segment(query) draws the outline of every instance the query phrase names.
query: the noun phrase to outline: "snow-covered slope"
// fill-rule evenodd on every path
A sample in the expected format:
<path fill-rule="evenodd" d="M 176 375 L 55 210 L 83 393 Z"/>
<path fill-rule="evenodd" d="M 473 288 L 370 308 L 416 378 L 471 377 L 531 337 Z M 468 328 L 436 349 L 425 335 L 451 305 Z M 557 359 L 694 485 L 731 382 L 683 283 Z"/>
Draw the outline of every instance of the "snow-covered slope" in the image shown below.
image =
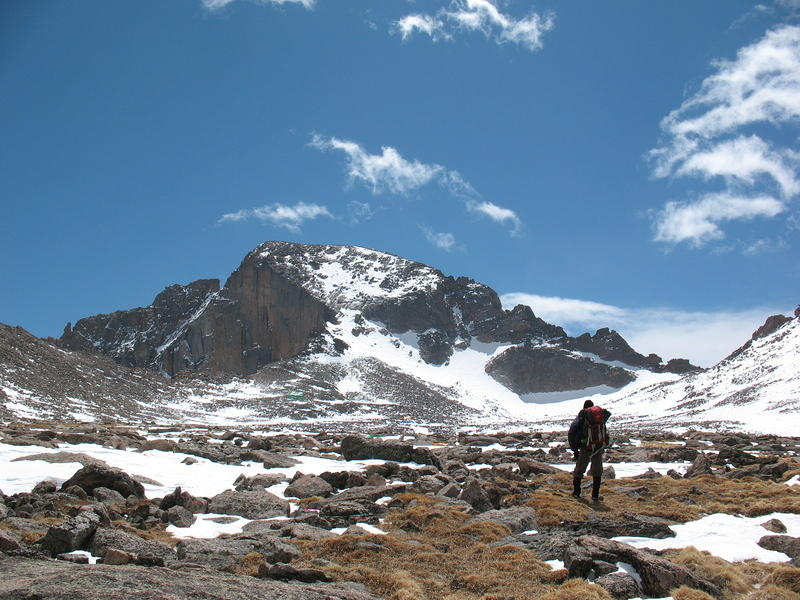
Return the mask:
<path fill-rule="evenodd" d="M 708 370 L 681 376 L 640 372 L 636 382 L 605 396 L 588 396 L 614 413 L 612 424 L 618 427 L 651 427 L 668 429 L 725 429 L 793 435 L 800 430 L 800 314 L 792 318 L 781 317 L 782 326 L 763 335 L 763 328 L 737 352 Z M 540 419 L 549 426 L 564 425 L 580 407 L 580 402 L 563 402 L 542 407 Z"/>

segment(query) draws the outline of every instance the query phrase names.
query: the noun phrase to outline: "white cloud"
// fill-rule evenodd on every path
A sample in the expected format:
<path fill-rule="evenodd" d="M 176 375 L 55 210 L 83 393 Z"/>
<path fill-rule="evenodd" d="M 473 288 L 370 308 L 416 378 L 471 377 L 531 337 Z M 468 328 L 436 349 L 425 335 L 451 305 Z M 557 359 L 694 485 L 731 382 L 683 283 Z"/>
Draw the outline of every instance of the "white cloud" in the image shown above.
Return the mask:
<path fill-rule="evenodd" d="M 722 239 L 725 235 L 718 225 L 721 222 L 733 220 L 748 220 L 759 217 L 773 217 L 785 210 L 784 203 L 768 196 L 742 197 L 724 193 L 709 194 L 696 201 L 687 203 L 671 202 L 667 203 L 664 209 L 657 214 L 655 225 L 656 241 L 672 243 L 688 242 L 697 248 L 710 241 Z"/>
<path fill-rule="evenodd" d="M 395 28 L 400 34 L 402 39 L 405 40 L 417 31 L 427 35 L 435 41 L 443 38 L 447 39 L 451 36 L 444 31 L 445 26 L 444 22 L 437 18 L 428 15 L 418 14 L 412 14 L 404 17 L 395 22 Z"/>
<path fill-rule="evenodd" d="M 756 176 L 761 174 L 771 176 L 778 185 L 784 197 L 792 197 L 800 191 L 800 183 L 797 177 L 797 170 L 800 163 L 800 154 L 790 149 L 774 150 L 758 136 L 753 135 L 724 141 L 706 150 L 696 152 L 688 157 L 676 171 L 677 175 L 698 175 L 705 178 L 717 176 L 733 178 L 750 185 L 756 184 Z"/>
<path fill-rule="evenodd" d="M 386 193 L 405 195 L 426 185 L 436 183 L 455 197 L 464 202 L 468 211 L 485 216 L 498 223 L 510 226 L 512 235 L 517 235 L 523 223 L 516 213 L 512 210 L 484 200 L 471 184 L 463 178 L 459 172 L 434 163 L 428 164 L 415 160 L 407 160 L 394 148 L 387 146 L 381 147 L 381 154 L 371 154 L 356 142 L 313 134 L 310 142 L 311 146 L 322 151 L 335 150 L 343 152 L 347 157 L 347 175 L 352 182 L 359 181 L 368 186 L 375 195 Z"/>
<path fill-rule="evenodd" d="M 447 252 L 449 252 L 455 248 L 456 248 L 456 242 L 455 237 L 452 233 L 440 232 L 436 232 L 429 227 L 425 226 L 420 226 L 420 228 L 423 232 L 427 241 L 437 247 Z"/>
<path fill-rule="evenodd" d="M 696 246 L 725 236 L 717 224 L 724 221 L 776 216 L 785 210 L 784 204 L 800 194 L 800 153 L 765 139 L 775 129 L 796 126 L 800 121 L 800 27 L 785 25 L 771 30 L 760 40 L 739 50 L 735 59 L 714 61 L 714 72 L 703 81 L 699 90 L 663 119 L 661 126 L 664 133 L 664 142 L 648 154 L 654 162 L 653 172 L 656 177 L 698 177 L 704 180 L 721 177 L 727 185 L 727 191 L 719 194 L 707 194 L 698 202 L 670 203 L 657 215 L 656 240 L 672 243 L 687 242 Z M 742 135 L 742 129 L 760 126 L 759 135 Z M 783 204 L 770 196 L 782 196 Z"/>
<path fill-rule="evenodd" d="M 516 213 L 512 210 L 487 201 L 480 201 L 468 200 L 467 207 L 469 211 L 487 216 L 494 221 L 503 224 L 510 224 L 512 235 L 517 234 L 521 228 L 522 222 Z"/>
<path fill-rule="evenodd" d="M 223 215 L 217 222 L 221 223 L 230 222 L 240 222 L 254 218 L 292 231 L 299 231 L 301 225 L 304 221 L 311 220 L 323 216 L 333 219 L 333 216 L 325 206 L 300 202 L 292 206 L 276 203 L 257 208 L 245 209 Z"/>
<path fill-rule="evenodd" d="M 429 183 L 444 172 L 444 167 L 434 164 L 428 165 L 415 160 L 409 161 L 403 158 L 395 148 L 383 146 L 381 154 L 369 154 L 357 143 L 332 137 L 327 139 L 315 134 L 312 138 L 311 145 L 319 150 L 338 150 L 344 152 L 348 159 L 347 169 L 350 180 L 359 180 L 367 184 L 375 194 L 389 192 L 403 195 Z"/>
<path fill-rule="evenodd" d="M 698 311 L 682 311 L 664 308 L 651 308 L 629 309 L 589 301 L 521 293 L 510 293 L 500 296 L 504 307 L 511 308 L 517 304 L 529 305 L 537 316 L 563 327 L 572 335 L 605 327 L 616 329 L 634 349 L 644 354 L 654 352 L 666 360 L 679 357 L 687 358 L 695 364 L 706 367 L 714 365 L 744 343 L 769 315 L 784 312 L 785 308 L 763 307 L 741 310 L 708 312 Z"/>
<path fill-rule="evenodd" d="M 395 22 L 395 29 L 404 40 L 417 32 L 428 35 L 435 41 L 442 39 L 452 39 L 456 32 L 480 32 L 497 43 L 514 43 L 532 51 L 542 49 L 542 35 L 556 26 L 553 14 L 540 14 L 532 11 L 527 17 L 517 19 L 501 12 L 494 3 L 488 0 L 454 0 L 449 8 L 439 10 L 435 15 L 411 14 Z"/>
<path fill-rule="evenodd" d="M 249 0 L 252 2 L 263 4 L 272 4 L 276 5 L 291 4 L 299 4 L 308 9 L 314 8 L 315 0 Z M 236 1 L 237 0 L 201 0 L 203 7 L 210 11 L 219 10 Z"/>

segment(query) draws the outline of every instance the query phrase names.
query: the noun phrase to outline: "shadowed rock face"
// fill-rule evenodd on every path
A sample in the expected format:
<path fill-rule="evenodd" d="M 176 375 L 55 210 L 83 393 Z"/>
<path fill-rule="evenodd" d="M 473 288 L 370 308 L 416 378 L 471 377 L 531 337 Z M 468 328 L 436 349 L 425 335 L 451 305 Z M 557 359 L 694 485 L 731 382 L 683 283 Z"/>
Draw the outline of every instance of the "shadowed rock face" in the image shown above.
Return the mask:
<path fill-rule="evenodd" d="M 575 390 L 600 385 L 607 385 L 617 388 L 633 381 L 634 376 L 624 369 L 594 362 L 587 358 L 576 356 L 562 349 L 549 347 L 537 348 L 511 347 L 490 361 L 485 368 L 487 373 L 513 391 L 520 394 Z"/>
<path fill-rule="evenodd" d="M 273 361 L 294 357 L 305 349 L 311 337 L 324 330 L 329 313 L 325 306 L 301 288 L 259 261 L 252 252 L 228 279 L 224 288 L 219 290 L 219 280 L 200 280 L 184 286 L 173 285 L 161 292 L 150 306 L 80 319 L 73 329 L 68 325 L 58 343 L 64 348 L 76 350 L 92 350 L 107 354 L 125 366 L 150 368 L 172 376 L 186 369 L 201 369 L 216 373 L 239 375 L 250 374 Z"/>

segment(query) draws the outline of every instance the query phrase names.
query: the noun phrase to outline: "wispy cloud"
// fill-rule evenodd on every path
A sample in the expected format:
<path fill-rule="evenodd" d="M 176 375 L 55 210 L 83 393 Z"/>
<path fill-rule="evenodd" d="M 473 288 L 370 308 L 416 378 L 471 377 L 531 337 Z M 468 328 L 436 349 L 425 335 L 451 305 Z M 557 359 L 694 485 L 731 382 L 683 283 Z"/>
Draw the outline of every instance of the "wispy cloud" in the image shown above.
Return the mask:
<path fill-rule="evenodd" d="M 248 0 L 251 2 L 259 4 L 270 5 L 299 4 L 308 9 L 314 8 L 315 0 Z M 211 11 L 219 10 L 230 4 L 238 0 L 200 0 L 203 7 Z"/>
<path fill-rule="evenodd" d="M 661 125 L 664 136 L 663 143 L 649 153 L 655 176 L 660 178 L 672 176 L 697 178 L 706 181 L 721 179 L 725 184 L 725 192 L 702 194 L 698 200 L 668 204 L 656 217 L 656 240 L 671 243 L 687 242 L 696 247 L 725 236 L 718 224 L 725 221 L 773 217 L 785 211 L 786 204 L 800 193 L 800 153 L 765 137 L 778 130 L 796 126 L 800 116 L 800 27 L 785 25 L 769 31 L 762 39 L 739 50 L 734 60 L 720 60 L 713 63 L 714 72 L 703 81 L 699 90 L 663 119 Z M 744 135 L 742 130 L 750 130 L 759 125 L 759 134 Z"/>
<path fill-rule="evenodd" d="M 670 243 L 688 242 L 692 246 L 698 247 L 710 241 L 721 239 L 725 236 L 718 223 L 734 220 L 747 220 L 759 217 L 774 217 L 787 209 L 783 203 L 769 196 L 741 197 L 722 192 L 715 194 L 708 194 L 698 200 L 686 203 L 672 202 L 667 203 L 664 209 L 658 213 L 655 223 L 655 240 Z"/>
<path fill-rule="evenodd" d="M 653 351 L 665 360 L 677 357 L 687 358 L 701 366 L 712 366 L 743 344 L 757 327 L 761 325 L 769 315 L 787 311 L 786 307 L 757 307 L 745 310 L 699 311 L 683 311 L 666 308 L 625 308 L 590 301 L 522 293 L 510 293 L 500 296 L 504 307 L 511 308 L 517 304 L 529 305 L 536 315 L 550 322 L 560 325 L 574 335 L 604 327 L 616 329 L 637 351 L 647 354 Z"/>
<path fill-rule="evenodd" d="M 516 235 L 521 229 L 522 223 L 517 214 L 512 210 L 487 201 L 481 201 L 469 200 L 466 205 L 468 210 L 471 212 L 484 215 L 496 222 L 503 224 L 508 224 L 511 228 L 512 235 Z"/>
<path fill-rule="evenodd" d="M 455 237 L 452 233 L 440 232 L 436 232 L 428 226 L 421 225 L 420 228 L 424 234 L 427 241 L 433 245 L 447 252 L 449 252 L 456 248 L 456 241 Z"/>
<path fill-rule="evenodd" d="M 260 207 L 241 210 L 223 215 L 217 222 L 221 223 L 240 222 L 252 219 L 256 219 L 292 231 L 299 231 L 303 222 L 321 217 L 333 218 L 333 216 L 325 206 L 300 202 L 292 206 L 276 203 Z"/>
<path fill-rule="evenodd" d="M 448 8 L 441 9 L 433 15 L 416 13 L 408 15 L 395 22 L 394 29 L 404 41 L 417 32 L 427 35 L 434 41 L 452 39 L 457 33 L 468 32 L 479 32 L 498 43 L 513 43 L 532 51 L 540 50 L 543 45 L 542 36 L 555 27 L 555 18 L 552 13 L 544 14 L 533 12 L 522 18 L 515 18 L 500 11 L 494 3 L 489 0 L 454 0 Z"/>
<path fill-rule="evenodd" d="M 513 210 L 484 200 L 471 184 L 457 171 L 449 169 L 439 164 L 405 159 L 394 147 L 382 146 L 380 154 L 371 154 L 356 142 L 313 134 L 309 145 L 321 151 L 340 151 L 346 155 L 346 175 L 351 183 L 359 182 L 365 185 L 376 195 L 388 193 L 404 196 L 425 186 L 434 183 L 446 190 L 454 197 L 462 201 L 469 212 L 480 215 L 509 228 L 512 235 L 518 234 L 522 226 L 522 221 Z"/>
<path fill-rule="evenodd" d="M 348 177 L 353 181 L 361 181 L 370 187 L 375 194 L 386 192 L 404 195 L 429 183 L 442 175 L 445 170 L 442 166 L 434 164 L 428 165 L 415 160 L 411 161 L 404 159 L 395 148 L 383 146 L 380 154 L 369 154 L 357 143 L 332 137 L 327 139 L 314 133 L 310 145 L 321 150 L 338 150 L 346 153 Z"/>

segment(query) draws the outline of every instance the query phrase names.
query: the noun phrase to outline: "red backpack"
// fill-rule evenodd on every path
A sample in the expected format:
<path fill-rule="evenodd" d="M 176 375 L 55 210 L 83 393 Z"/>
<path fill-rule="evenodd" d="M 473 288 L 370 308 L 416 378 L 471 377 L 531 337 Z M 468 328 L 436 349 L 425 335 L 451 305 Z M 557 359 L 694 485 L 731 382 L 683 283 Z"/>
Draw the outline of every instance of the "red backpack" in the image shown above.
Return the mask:
<path fill-rule="evenodd" d="M 602 408 L 598 406 L 593 406 L 583 410 L 585 411 L 584 427 L 584 436 L 583 434 L 584 445 L 588 450 L 593 451 L 603 448 L 609 445 L 609 439 Z"/>

